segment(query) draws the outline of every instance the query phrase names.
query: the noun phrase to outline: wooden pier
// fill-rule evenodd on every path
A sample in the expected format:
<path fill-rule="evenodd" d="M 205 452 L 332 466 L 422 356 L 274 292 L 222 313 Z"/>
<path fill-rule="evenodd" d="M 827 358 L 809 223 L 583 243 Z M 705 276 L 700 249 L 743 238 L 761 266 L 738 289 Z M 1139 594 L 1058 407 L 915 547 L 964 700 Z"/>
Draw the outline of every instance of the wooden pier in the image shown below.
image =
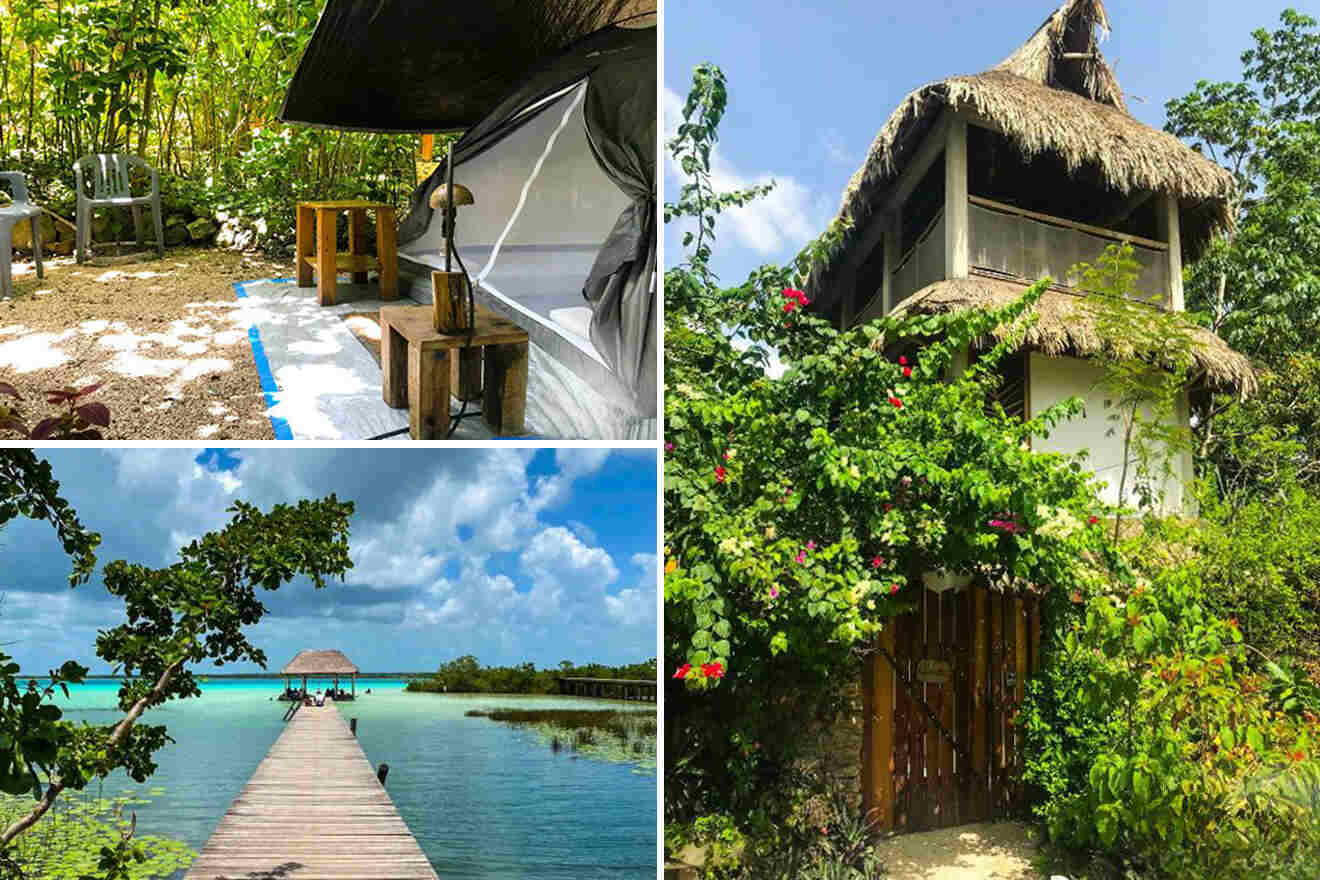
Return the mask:
<path fill-rule="evenodd" d="M 570 677 L 558 676 L 557 680 L 561 694 L 617 700 L 657 702 L 657 686 L 654 680 L 640 680 Z"/>
<path fill-rule="evenodd" d="M 300 708 L 264 758 L 186 874 L 185 880 L 438 880 L 437 875 L 398 812 L 338 710 L 331 706 Z"/>

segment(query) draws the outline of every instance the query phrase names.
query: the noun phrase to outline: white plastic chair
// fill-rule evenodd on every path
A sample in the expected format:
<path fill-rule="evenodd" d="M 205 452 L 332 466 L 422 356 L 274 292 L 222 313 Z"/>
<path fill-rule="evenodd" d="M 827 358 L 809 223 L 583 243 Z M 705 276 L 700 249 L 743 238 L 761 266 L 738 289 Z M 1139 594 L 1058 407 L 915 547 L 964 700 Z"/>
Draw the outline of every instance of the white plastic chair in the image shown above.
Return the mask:
<path fill-rule="evenodd" d="M 76 219 L 76 233 L 77 263 L 84 262 L 91 243 L 91 214 L 96 207 L 128 207 L 132 210 L 137 244 L 144 244 L 141 207 L 150 204 L 153 214 L 157 256 L 164 256 L 164 246 L 158 173 L 138 157 L 125 154 L 93 154 L 78 159 L 73 166 L 77 196 Z M 150 174 L 151 190 L 150 195 L 135 197 L 131 195 L 129 171 L 130 167 L 137 167 Z M 91 195 L 86 192 L 83 179 L 86 172 L 90 175 Z"/>
<path fill-rule="evenodd" d="M 12 189 L 12 203 L 0 208 L 0 298 L 9 298 L 12 294 L 12 231 L 16 223 L 27 218 L 31 224 L 33 249 L 38 278 L 44 277 L 38 224 L 41 208 L 29 202 L 24 173 L 15 171 L 0 171 L 0 180 L 9 182 Z"/>

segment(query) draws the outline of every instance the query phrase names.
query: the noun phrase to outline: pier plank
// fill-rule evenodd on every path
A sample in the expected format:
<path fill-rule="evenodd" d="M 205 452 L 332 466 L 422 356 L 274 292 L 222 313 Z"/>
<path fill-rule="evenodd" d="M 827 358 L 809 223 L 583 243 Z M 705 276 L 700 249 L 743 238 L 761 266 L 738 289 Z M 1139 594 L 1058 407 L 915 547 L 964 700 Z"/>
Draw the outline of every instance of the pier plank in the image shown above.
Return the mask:
<path fill-rule="evenodd" d="M 299 880 L 438 880 L 437 875 L 380 783 L 364 752 L 335 707 L 302 707 L 285 728 L 214 831 L 183 880 L 238 880 L 295 877 Z"/>

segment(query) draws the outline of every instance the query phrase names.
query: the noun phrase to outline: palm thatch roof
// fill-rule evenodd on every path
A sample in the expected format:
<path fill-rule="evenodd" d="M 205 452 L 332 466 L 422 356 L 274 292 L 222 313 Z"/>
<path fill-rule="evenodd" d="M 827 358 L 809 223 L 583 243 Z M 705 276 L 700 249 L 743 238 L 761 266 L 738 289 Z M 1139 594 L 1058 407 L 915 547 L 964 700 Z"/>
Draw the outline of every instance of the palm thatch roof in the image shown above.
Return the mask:
<path fill-rule="evenodd" d="M 281 675 L 356 675 L 360 670 L 339 650 L 309 650 L 305 649 L 299 652 L 281 671 Z"/>
<path fill-rule="evenodd" d="M 1089 165 L 1109 187 L 1124 194 L 1148 190 L 1176 197 L 1180 202 L 1184 260 L 1189 263 L 1200 254 L 1214 233 L 1231 225 L 1227 201 L 1236 184 L 1231 174 L 1172 135 L 1141 124 L 1128 113 L 1119 82 L 1099 52 L 1098 41 L 1109 32 L 1109 21 L 1101 0 L 1066 0 L 1021 47 L 994 68 L 980 74 L 956 76 L 922 86 L 905 97 L 874 140 L 863 163 L 846 187 L 838 217 L 853 226 L 840 247 L 825 264 L 814 267 L 808 285 L 817 291 L 859 235 L 874 205 L 882 201 L 944 110 L 962 112 L 996 127 L 1028 158 L 1048 152 L 1062 158 L 1071 173 Z"/>
<path fill-rule="evenodd" d="M 1043 293 L 1035 307 L 1036 322 L 1027 329 L 1024 346 L 1050 356 L 1069 356 L 1086 357 L 1098 353 L 1113 342 L 1100 336 L 1089 313 L 1080 306 L 1086 295 L 1050 287 Z M 970 278 L 938 281 L 920 290 L 897 305 L 892 314 L 938 314 L 977 308 L 1000 308 L 1020 298 L 1029 285 L 1017 281 L 974 275 Z M 1254 393 L 1257 387 L 1257 377 L 1249 359 L 1231 348 L 1214 333 L 1203 328 L 1193 330 L 1193 357 L 1206 385 L 1247 395 Z M 1011 326 L 996 328 L 995 335 L 1001 339 L 1013 332 Z M 1130 352 L 1134 355 L 1158 356 L 1158 352 Z"/>

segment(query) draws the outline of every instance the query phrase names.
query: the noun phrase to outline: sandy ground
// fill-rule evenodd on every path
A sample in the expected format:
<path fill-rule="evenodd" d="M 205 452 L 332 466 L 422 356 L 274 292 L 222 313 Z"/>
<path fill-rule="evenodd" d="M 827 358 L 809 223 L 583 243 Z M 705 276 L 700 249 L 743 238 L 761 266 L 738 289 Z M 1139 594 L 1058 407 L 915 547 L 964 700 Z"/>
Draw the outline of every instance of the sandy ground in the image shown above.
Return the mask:
<path fill-rule="evenodd" d="M 1022 825 L 1011 822 L 973 824 L 925 832 L 897 835 L 883 842 L 877 850 L 888 871 L 885 876 L 894 880 L 1035 880 L 1043 876 L 1033 869 L 1031 862 L 1035 849 Z"/>
<path fill-rule="evenodd" d="M 104 382 L 104 387 L 89 398 L 108 405 L 112 417 L 105 439 L 274 439 L 244 322 L 238 308 L 233 282 L 292 275 L 292 265 L 215 249 L 172 248 L 159 260 L 152 255 L 122 262 L 77 265 L 70 257 L 46 261 L 46 278 L 37 279 L 30 263 L 15 263 L 15 297 L 0 302 L 0 380 L 15 384 L 24 395 L 23 416 L 29 427 L 56 409 L 44 403 L 44 389 Z"/>

